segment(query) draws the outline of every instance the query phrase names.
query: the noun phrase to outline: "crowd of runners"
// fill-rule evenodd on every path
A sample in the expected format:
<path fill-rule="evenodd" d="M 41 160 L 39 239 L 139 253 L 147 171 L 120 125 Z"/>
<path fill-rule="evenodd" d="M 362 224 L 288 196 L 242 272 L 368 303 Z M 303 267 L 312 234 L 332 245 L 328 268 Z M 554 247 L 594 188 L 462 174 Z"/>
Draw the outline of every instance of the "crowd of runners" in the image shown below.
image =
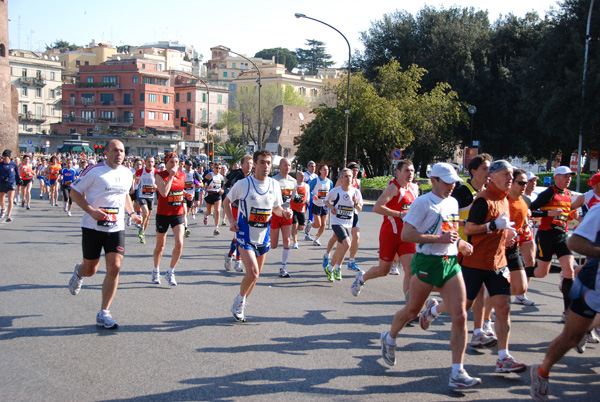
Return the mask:
<path fill-rule="evenodd" d="M 372 211 L 383 216 L 379 237 L 379 263 L 363 272 L 355 262 L 360 240 L 359 214 L 363 206 L 360 183 L 360 166 L 353 161 L 340 171 L 333 184 L 327 164 L 308 163 L 306 172 L 299 170 L 292 176 L 292 165 L 286 157 L 279 162 L 279 173 L 271 178 L 273 157 L 269 151 L 257 151 L 229 167 L 217 162 L 205 166 L 170 152 L 159 161 L 153 157 L 127 159 L 122 142 L 113 139 L 100 160 L 79 155 L 25 156 L 13 159 L 7 149 L 0 164 L 0 197 L 2 218 L 11 223 L 13 206 L 30 210 L 31 189 L 37 178 L 41 197 L 56 207 L 61 199 L 64 212 L 70 217 L 73 202 L 85 212 L 81 221 L 83 260 L 77 265 L 68 286 L 73 295 L 79 294 L 84 278 L 96 274 L 103 249 L 107 266 L 97 324 L 105 328 L 119 327 L 109 310 L 117 289 L 121 262 L 125 253 L 125 227 L 137 225 L 139 241 L 145 244 L 147 229 L 155 233 L 154 266 L 148 281 L 161 285 L 160 265 L 169 231 L 176 240 L 164 278 L 169 286 L 177 286 L 175 271 L 183 250 L 184 239 L 193 235 L 188 222 L 200 217 L 205 225 L 214 224 L 213 236 L 220 236 L 220 226 L 228 224 L 234 235 L 224 259 L 224 269 L 245 273 L 230 310 L 237 321 L 246 321 L 247 300 L 260 276 L 267 252 L 282 243 L 280 278 L 291 277 L 287 263 L 291 250 L 300 248 L 299 234 L 314 247 L 320 247 L 328 221 L 332 228 L 323 257 L 322 267 L 329 282 L 342 281 L 342 266 L 356 273 L 350 292 L 358 298 L 369 280 L 404 273 L 405 306 L 393 316 L 390 329 L 380 334 L 382 360 L 392 366 L 396 363 L 395 350 L 403 328 L 417 324 L 425 331 L 440 314 L 447 313 L 451 320 L 450 342 L 452 361 L 449 379 L 450 388 L 467 388 L 481 385 L 481 379 L 469 376 L 463 364 L 467 345 L 477 348 L 499 346 L 495 369 L 498 373 L 521 373 L 528 368 L 509 353 L 511 302 L 527 306 L 536 304 L 526 294 L 530 279 L 546 277 L 555 256 L 561 269 L 559 288 L 565 310 L 557 312 L 565 324 L 562 333 L 552 342 L 541 364 L 530 367 L 531 397 L 537 401 L 547 401 L 549 370 L 570 348 L 584 354 L 586 343 L 599 343 L 596 313 L 600 311 L 600 208 L 591 208 L 600 201 L 600 172 L 589 179 L 591 190 L 574 199 L 568 189 L 574 172 L 565 165 L 554 169 L 554 183 L 536 196 L 533 192 L 539 177 L 483 153 L 473 158 L 465 172 L 470 178 L 463 182 L 452 165 L 438 162 L 429 173 L 433 191 L 420 195 L 412 162 L 400 159 L 395 167 L 395 175 L 374 205 Z M 468 343 L 467 311 L 473 309 L 473 336 Z M 573 252 L 589 257 L 584 265 L 576 266 Z M 579 225 L 569 237 L 569 223 Z M 431 292 L 438 292 L 442 299 L 430 298 Z M 156 227 L 148 229 L 151 220 Z"/>

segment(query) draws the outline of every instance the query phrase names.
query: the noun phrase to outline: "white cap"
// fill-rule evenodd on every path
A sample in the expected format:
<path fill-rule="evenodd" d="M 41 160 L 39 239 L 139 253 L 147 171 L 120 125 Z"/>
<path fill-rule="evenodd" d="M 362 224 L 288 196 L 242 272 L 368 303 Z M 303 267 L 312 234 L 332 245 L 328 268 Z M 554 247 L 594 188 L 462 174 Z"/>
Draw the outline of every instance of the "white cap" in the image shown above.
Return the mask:
<path fill-rule="evenodd" d="M 556 168 L 554 172 L 554 177 L 558 175 L 571 174 L 569 175 L 575 174 L 569 167 L 565 166 L 560 166 Z"/>
<path fill-rule="evenodd" d="M 539 179 L 539 177 L 534 174 L 534 173 L 530 171 L 530 172 L 527 173 L 527 181 L 531 180 L 535 178 L 535 179 Z"/>
<path fill-rule="evenodd" d="M 433 167 L 429 176 L 432 177 L 436 177 L 448 184 L 459 182 L 462 183 L 463 181 L 457 174 L 455 168 L 451 165 L 447 163 L 436 163 Z"/>

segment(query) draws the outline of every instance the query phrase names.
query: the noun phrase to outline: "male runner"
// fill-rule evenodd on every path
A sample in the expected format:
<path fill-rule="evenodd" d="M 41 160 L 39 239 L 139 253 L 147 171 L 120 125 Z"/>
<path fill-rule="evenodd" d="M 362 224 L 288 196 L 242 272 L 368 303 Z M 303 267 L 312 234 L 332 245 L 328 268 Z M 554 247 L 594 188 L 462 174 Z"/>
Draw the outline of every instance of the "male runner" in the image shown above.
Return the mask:
<path fill-rule="evenodd" d="M 310 189 L 308 184 L 304 180 L 304 174 L 302 171 L 298 170 L 296 174 L 296 183 L 290 206 L 293 211 L 293 223 L 292 232 L 293 242 L 292 249 L 299 249 L 298 240 L 298 231 L 303 231 L 305 224 L 305 212 L 310 202 Z"/>
<path fill-rule="evenodd" d="M 206 211 L 204 217 L 204 225 L 208 225 L 208 218 L 212 213 L 214 208 L 214 223 L 215 227 L 213 233 L 215 236 L 220 234 L 219 228 L 220 218 L 221 196 L 224 191 L 222 187 L 223 185 L 224 179 L 220 172 L 222 163 L 218 162 L 213 165 L 213 169 L 204 175 L 206 182 L 206 197 L 205 195 Z"/>
<path fill-rule="evenodd" d="M 140 240 L 140 243 L 145 243 L 145 232 L 148 226 L 153 207 L 155 192 L 156 194 L 156 174 L 158 171 L 154 168 L 155 160 L 153 156 L 150 155 L 145 158 L 145 167 L 135 172 L 139 182 L 138 187 L 137 199 L 142 212 L 142 222 L 140 227 L 138 230 L 138 236 Z"/>
<path fill-rule="evenodd" d="M 279 233 L 281 229 L 283 246 L 282 255 L 282 263 L 279 274 L 280 278 L 289 278 L 290 276 L 287 270 L 287 262 L 289 257 L 291 245 L 291 235 L 293 220 L 293 214 L 289 219 L 281 218 L 274 214 L 270 223 L 271 249 L 277 248 L 279 239 Z M 279 165 L 280 173 L 272 178 L 278 182 L 281 193 L 283 203 L 281 208 L 290 209 L 292 197 L 296 182 L 289 174 L 291 168 L 291 164 L 287 158 L 282 158 Z"/>
<path fill-rule="evenodd" d="M 185 183 L 184 187 L 185 195 L 185 212 L 184 235 L 186 238 L 190 236 L 190 232 L 188 228 L 189 214 L 190 216 L 190 212 L 195 220 L 194 200 L 195 184 L 202 180 L 198 173 L 192 168 L 193 164 L 192 159 L 186 159 L 184 163 L 184 168 L 183 172 L 185 175 Z"/>
<path fill-rule="evenodd" d="M 319 171 L 320 176 L 314 179 L 310 183 L 310 187 L 312 198 L 312 208 L 313 221 L 312 225 L 307 228 L 306 234 L 310 236 L 310 227 L 318 229 L 317 234 L 313 241 L 313 245 L 317 246 L 321 246 L 320 239 L 325 230 L 325 226 L 327 222 L 328 214 L 328 210 L 325 206 L 323 201 L 328 193 L 333 187 L 332 181 L 328 178 L 329 168 L 326 164 L 320 164 Z"/>
<path fill-rule="evenodd" d="M 384 361 L 390 365 L 395 365 L 396 337 L 409 321 L 416 318 L 431 291 L 436 287 L 449 307 L 452 323 L 450 342 L 452 353 L 452 366 L 449 384 L 450 388 L 467 388 L 481 385 L 481 379 L 469 376 L 463 366 L 467 335 L 465 300 L 465 288 L 460 266 L 457 261 L 458 248 L 466 256 L 471 254 L 473 247 L 458 236 L 458 206 L 456 200 L 450 196 L 456 183 L 462 181 L 452 166 L 446 163 L 434 164 L 430 175 L 433 187 L 432 191 L 414 200 L 409 210 L 403 217 L 402 241 L 409 243 L 417 243 L 417 251 L 411 262 L 412 275 L 410 285 L 410 296 L 405 307 L 395 314 L 390 331 L 381 332 L 381 349 Z"/>
<path fill-rule="evenodd" d="M 7 149 L 2 152 L 2 161 L 0 161 L 0 219 L 3 219 L 6 215 L 6 222 L 11 222 L 12 220 L 11 214 L 13 207 L 13 202 L 17 185 L 21 182 L 17 164 L 13 161 L 11 161 L 12 150 Z M 8 205 L 5 211 L 5 196 L 8 195 Z"/>
<path fill-rule="evenodd" d="M 125 155 L 124 145 L 118 140 L 111 140 L 105 148 L 106 160 L 85 170 L 71 186 L 71 196 L 73 200 L 84 212 L 81 223 L 82 233 L 83 262 L 76 265 L 73 275 L 69 282 L 69 289 L 72 295 L 78 295 L 82 285 L 83 277 L 92 276 L 96 273 L 99 267 L 101 253 L 104 248 L 106 264 L 106 274 L 102 288 L 101 310 L 96 316 L 96 325 L 106 328 L 115 328 L 119 326 L 110 313 L 109 308 L 117 290 L 120 270 L 125 248 L 124 219 L 124 214 L 131 215 L 134 211 L 128 193 L 132 183 L 132 177 L 130 171 L 121 165 Z M 133 215 L 134 221 L 141 221 L 137 215 Z"/>
<path fill-rule="evenodd" d="M 67 216 L 71 216 L 72 204 L 72 199 L 70 195 L 71 191 L 71 187 L 72 183 L 76 180 L 79 175 L 76 169 L 73 168 L 73 161 L 71 158 L 67 158 L 66 162 L 66 166 L 62 169 L 60 175 L 62 183 L 61 184 L 62 194 L 64 205 L 63 211 L 67 212 Z"/>
<path fill-rule="evenodd" d="M 266 150 L 261 150 L 254 153 L 253 160 L 255 167 L 255 174 L 239 181 L 233 186 L 224 203 L 224 210 L 230 223 L 230 230 L 237 233 L 238 244 L 246 272 L 240 286 L 240 293 L 235 299 L 231 310 L 235 319 L 242 322 L 246 320 L 245 311 L 247 298 L 252 291 L 257 281 L 265 261 L 266 254 L 270 246 L 269 232 L 270 228 L 269 224 L 272 213 L 289 220 L 292 216 L 292 210 L 281 208 L 282 202 L 281 194 L 278 183 L 268 176 L 271 168 L 272 154 Z M 239 210 L 237 222 L 232 214 L 231 203 L 239 199 Z"/>
<path fill-rule="evenodd" d="M 316 173 L 316 163 L 313 161 L 309 161 L 307 165 L 307 169 L 304 173 L 304 182 L 310 186 L 311 182 L 319 176 Z M 310 201 L 308 209 L 308 213 L 305 231 L 305 240 L 309 241 L 313 241 L 309 233 L 313 222 L 313 218 L 312 209 L 313 201 L 312 197 L 309 197 Z"/>

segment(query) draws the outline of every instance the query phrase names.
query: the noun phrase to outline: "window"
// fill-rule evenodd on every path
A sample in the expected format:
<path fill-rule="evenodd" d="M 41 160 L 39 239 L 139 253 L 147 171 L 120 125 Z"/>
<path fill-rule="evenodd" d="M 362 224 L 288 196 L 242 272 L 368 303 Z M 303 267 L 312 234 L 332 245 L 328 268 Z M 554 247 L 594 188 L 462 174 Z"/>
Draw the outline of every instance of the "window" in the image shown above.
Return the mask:
<path fill-rule="evenodd" d="M 114 119 L 114 111 L 102 111 L 101 114 L 101 118 L 106 119 Z"/>
<path fill-rule="evenodd" d="M 0 44 L 0 57 L 5 57 L 6 55 L 6 51 L 5 46 L 4 44 Z"/>
<path fill-rule="evenodd" d="M 191 92 L 187 92 L 187 100 L 188 102 L 191 101 Z"/>
<path fill-rule="evenodd" d="M 166 104 L 170 104 L 170 96 L 168 95 L 163 95 L 163 103 Z"/>
<path fill-rule="evenodd" d="M 170 119 L 170 114 L 168 113 L 162 113 L 162 120 L 167 121 L 171 120 Z"/>
<path fill-rule="evenodd" d="M 231 78 L 234 78 L 235 76 L 235 72 L 231 72 Z"/>
<path fill-rule="evenodd" d="M 186 112 L 186 116 L 188 119 L 191 118 L 191 109 L 187 109 Z"/>
<path fill-rule="evenodd" d="M 229 87 L 230 91 L 236 91 L 236 86 L 237 88 L 236 84 L 230 84 Z"/>
<path fill-rule="evenodd" d="M 301 95 L 305 96 L 306 94 L 306 88 L 302 87 L 299 89 L 300 95 Z"/>
<path fill-rule="evenodd" d="M 227 72 L 225 72 L 227 71 L 223 72 L 223 78 L 227 78 Z"/>
<path fill-rule="evenodd" d="M 24 68 L 22 70 L 22 77 L 27 77 L 27 70 L 28 69 Z"/>
<path fill-rule="evenodd" d="M 86 82 L 88 83 L 92 83 L 94 82 L 94 78 L 93 76 L 89 76 L 86 78 Z"/>
<path fill-rule="evenodd" d="M 40 88 L 36 88 L 36 98 L 41 98 L 42 96 L 42 89 Z"/>
<path fill-rule="evenodd" d="M 42 79 L 42 74 L 41 70 L 36 70 L 36 78 L 38 79 Z"/>
<path fill-rule="evenodd" d="M 135 75 L 133 76 L 132 77 L 132 83 L 134 84 L 138 84 L 139 82 L 139 76 Z"/>
<path fill-rule="evenodd" d="M 156 78 L 152 77 L 143 76 L 142 79 L 142 83 L 145 84 L 155 84 L 155 79 Z"/>
<path fill-rule="evenodd" d="M 95 119 L 95 111 L 91 110 L 83 110 L 81 114 L 82 119 L 86 120 L 87 121 L 94 119 Z"/>
<path fill-rule="evenodd" d="M 84 65 L 88 66 L 89 65 L 89 61 L 86 61 L 85 60 Z"/>
<path fill-rule="evenodd" d="M 79 67 L 81 65 L 81 61 L 77 60 L 76 62 L 76 66 Z"/>
<path fill-rule="evenodd" d="M 236 62 L 232 62 L 232 68 L 235 69 L 236 67 Z"/>
<path fill-rule="evenodd" d="M 22 87 L 22 96 L 26 97 L 27 95 L 27 87 Z"/>
<path fill-rule="evenodd" d="M 156 94 L 149 94 L 148 97 L 148 101 L 151 102 L 156 102 Z"/>
<path fill-rule="evenodd" d="M 54 89 L 51 89 L 50 92 L 50 98 L 52 98 L 52 99 L 56 97 L 56 93 Z"/>
<path fill-rule="evenodd" d="M 218 94 L 218 104 L 222 104 L 222 95 L 220 94 Z"/>
<path fill-rule="evenodd" d="M 144 113 L 144 111 L 140 111 L 140 119 L 144 120 L 145 111 Z"/>
<path fill-rule="evenodd" d="M 23 114 L 27 114 L 28 110 L 28 105 L 22 105 L 22 112 Z"/>
<path fill-rule="evenodd" d="M 175 111 L 175 119 L 179 119 L 180 115 L 179 117 L 179 109 L 178 109 L 176 110 Z"/>
<path fill-rule="evenodd" d="M 117 77 L 115 76 L 103 76 L 102 79 L 102 83 L 116 83 L 117 81 Z"/>
<path fill-rule="evenodd" d="M 218 110 L 220 111 L 217 111 L 217 122 L 221 122 L 222 118 L 222 111 Z"/>
<path fill-rule="evenodd" d="M 70 105 L 75 105 L 75 94 L 71 94 L 70 97 Z"/>
<path fill-rule="evenodd" d="M 175 96 L 175 102 L 179 102 L 179 98 L 180 94 L 178 93 L 176 93 Z"/>
<path fill-rule="evenodd" d="M 165 86 L 169 86 L 169 81 L 170 80 L 166 79 L 157 78 L 156 80 L 156 84 L 158 85 Z"/>
<path fill-rule="evenodd" d="M 102 93 L 104 94 L 100 94 L 100 97 L 102 105 L 111 105 L 111 103 L 114 103 L 114 94 L 112 93 Z"/>
<path fill-rule="evenodd" d="M 55 80 L 55 72 L 50 72 L 50 78 L 51 80 Z"/>
<path fill-rule="evenodd" d="M 202 93 L 202 102 L 205 103 L 206 103 L 207 99 L 207 95 L 206 93 Z"/>
<path fill-rule="evenodd" d="M 149 111 L 148 114 L 148 119 L 153 120 L 155 119 L 155 112 L 151 111 Z"/>
<path fill-rule="evenodd" d="M 202 110 L 202 120 L 205 121 L 206 121 L 207 115 L 207 110 Z"/>
<path fill-rule="evenodd" d="M 145 95 L 142 91 L 142 93 L 140 93 L 140 102 L 144 102 L 145 100 Z"/>

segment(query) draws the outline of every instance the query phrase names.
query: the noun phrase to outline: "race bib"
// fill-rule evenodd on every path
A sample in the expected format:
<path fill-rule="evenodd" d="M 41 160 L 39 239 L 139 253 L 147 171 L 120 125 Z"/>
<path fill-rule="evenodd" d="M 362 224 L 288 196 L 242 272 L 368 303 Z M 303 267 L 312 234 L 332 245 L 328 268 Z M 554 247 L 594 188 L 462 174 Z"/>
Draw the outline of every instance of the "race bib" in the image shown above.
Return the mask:
<path fill-rule="evenodd" d="M 99 226 L 108 227 L 113 227 L 117 225 L 117 216 L 119 212 L 119 208 L 115 207 L 100 207 L 102 208 L 98 208 L 107 214 L 106 215 L 103 220 L 97 221 L 97 225 Z"/>
<path fill-rule="evenodd" d="M 554 217 L 551 223 L 551 227 L 555 229 L 559 229 L 563 231 L 567 231 L 567 222 L 569 215 L 568 213 L 564 212 L 562 212 L 560 216 Z"/>
<path fill-rule="evenodd" d="M 286 202 L 290 200 L 292 196 L 293 190 L 294 189 L 286 188 L 282 188 L 281 190 L 282 194 L 282 198 L 283 202 Z"/>
<path fill-rule="evenodd" d="M 319 200 L 320 199 L 325 199 L 328 193 L 328 190 L 322 189 L 320 190 L 319 190 L 317 194 Z"/>
<path fill-rule="evenodd" d="M 152 186 L 144 185 L 142 188 L 142 194 L 148 196 L 154 195 L 154 186 Z"/>
<path fill-rule="evenodd" d="M 248 225 L 252 227 L 261 228 L 267 227 L 269 223 L 271 216 L 271 209 L 264 209 L 252 207 L 250 211 L 250 215 L 248 218 Z"/>
<path fill-rule="evenodd" d="M 183 191 L 173 191 L 168 193 L 167 200 L 169 206 L 181 206 L 183 202 L 184 196 Z"/>
<path fill-rule="evenodd" d="M 340 206 L 335 209 L 337 209 L 337 213 L 336 217 L 340 219 L 344 219 L 348 220 L 353 218 L 354 210 L 354 208 L 349 206 Z"/>

